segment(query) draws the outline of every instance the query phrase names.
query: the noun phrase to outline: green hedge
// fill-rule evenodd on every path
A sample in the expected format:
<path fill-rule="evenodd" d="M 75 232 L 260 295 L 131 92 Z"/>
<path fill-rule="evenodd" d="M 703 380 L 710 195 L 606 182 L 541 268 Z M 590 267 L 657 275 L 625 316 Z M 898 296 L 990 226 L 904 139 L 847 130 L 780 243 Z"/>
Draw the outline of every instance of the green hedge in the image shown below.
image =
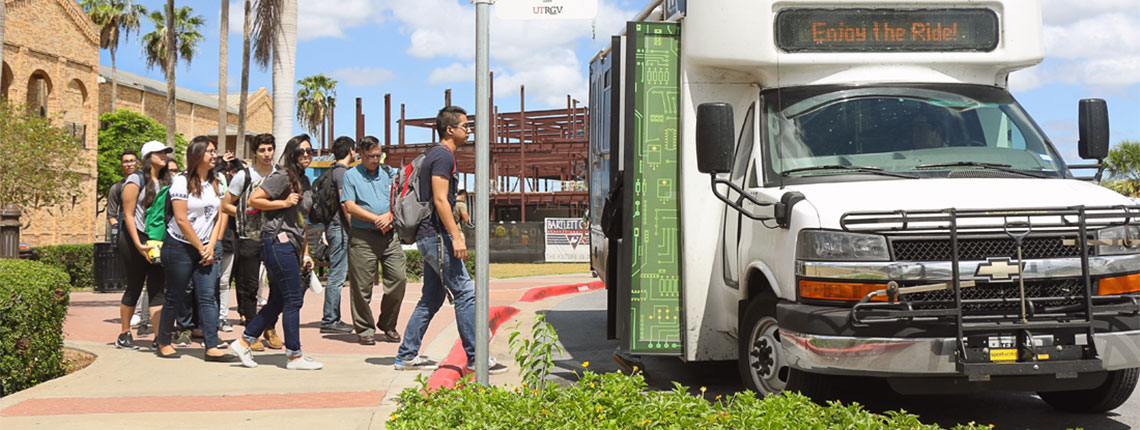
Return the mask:
<path fill-rule="evenodd" d="M 640 373 L 630 376 L 618 373 L 600 374 L 585 372 L 579 381 L 568 386 L 551 385 L 539 390 L 471 385 L 431 392 L 417 386 L 401 392 L 402 403 L 387 423 L 389 429 L 422 429 L 431 428 L 524 430 L 531 429 L 806 429 L 937 429 L 941 427 L 921 423 L 917 416 L 894 411 L 881 415 L 870 413 L 857 404 L 845 405 L 831 402 L 824 407 L 795 392 L 758 399 L 752 392 L 739 393 L 727 398 L 710 399 L 688 394 L 688 389 L 678 384 L 675 390 L 666 392 L 650 391 Z M 990 429 L 972 424 L 955 429 Z"/>
<path fill-rule="evenodd" d="M 63 344 L 62 327 L 69 302 L 68 275 L 62 271 L 49 265 L 33 261 L 0 259 L 0 396 L 4 396 L 64 374 L 62 350 Z"/>
<path fill-rule="evenodd" d="M 39 261 L 63 270 L 70 278 L 70 283 L 73 289 L 91 289 L 95 288 L 94 271 L 94 244 L 82 244 L 80 245 L 62 245 L 41 247 L 36 249 Z"/>
<path fill-rule="evenodd" d="M 423 260 L 418 250 L 405 250 L 406 264 L 406 272 L 408 281 L 413 282 L 418 282 L 422 280 L 423 272 Z M 464 262 L 467 268 L 469 275 L 474 279 L 476 274 L 475 269 L 475 260 L 474 251 L 469 250 L 467 257 Z"/>

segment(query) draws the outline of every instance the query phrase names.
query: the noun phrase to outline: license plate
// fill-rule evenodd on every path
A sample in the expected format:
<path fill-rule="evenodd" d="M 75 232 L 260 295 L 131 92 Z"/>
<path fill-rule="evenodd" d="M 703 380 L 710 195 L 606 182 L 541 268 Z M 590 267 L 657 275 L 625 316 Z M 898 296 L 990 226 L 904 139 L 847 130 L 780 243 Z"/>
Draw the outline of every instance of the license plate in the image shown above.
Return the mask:
<path fill-rule="evenodd" d="M 1017 360 L 1017 349 L 995 349 L 990 351 L 990 359 L 992 362 L 1013 361 Z"/>

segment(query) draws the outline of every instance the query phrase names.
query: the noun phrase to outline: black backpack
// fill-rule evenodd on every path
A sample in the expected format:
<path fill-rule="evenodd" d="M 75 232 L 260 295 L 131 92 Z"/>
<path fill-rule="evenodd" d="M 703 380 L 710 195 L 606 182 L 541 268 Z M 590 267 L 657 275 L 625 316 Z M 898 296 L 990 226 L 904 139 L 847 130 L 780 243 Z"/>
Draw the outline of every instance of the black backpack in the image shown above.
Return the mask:
<path fill-rule="evenodd" d="M 311 223 L 328 225 L 338 213 L 340 207 L 340 197 L 334 181 L 333 174 L 336 169 L 345 167 L 335 165 L 326 171 L 313 182 L 313 206 L 308 216 Z"/>

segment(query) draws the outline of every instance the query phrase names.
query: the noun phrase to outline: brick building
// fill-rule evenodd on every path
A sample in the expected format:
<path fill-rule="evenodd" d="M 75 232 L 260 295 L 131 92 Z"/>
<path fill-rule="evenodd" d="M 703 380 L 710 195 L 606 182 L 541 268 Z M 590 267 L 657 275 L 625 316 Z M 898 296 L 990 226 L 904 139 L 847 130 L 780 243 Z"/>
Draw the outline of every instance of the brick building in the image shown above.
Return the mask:
<path fill-rule="evenodd" d="M 94 240 L 97 222 L 95 215 L 97 115 L 99 52 L 99 31 L 73 0 L 3 0 L 6 6 L 4 50 L 0 96 L 14 103 L 24 103 L 50 117 L 59 117 L 57 124 L 67 128 L 83 142 L 84 149 L 81 156 L 71 167 L 83 172 L 80 184 L 82 191 L 76 199 L 53 208 L 24 214 L 22 220 L 29 226 L 21 233 L 21 241 L 36 246 L 67 243 L 90 243 Z"/>
<path fill-rule="evenodd" d="M 143 114 L 163 124 L 167 124 L 166 83 L 121 70 L 117 70 L 118 83 L 116 108 L 129 110 Z M 218 94 L 210 94 L 179 87 L 176 91 L 176 110 L 177 114 L 176 131 L 188 140 L 198 135 L 206 135 L 219 141 L 217 104 Z M 248 94 L 246 136 L 272 132 L 273 103 L 266 88 L 260 88 Z M 225 145 L 220 145 L 219 152 L 223 149 L 233 151 L 243 158 L 251 157 L 246 151 L 236 149 L 236 139 L 240 94 L 227 94 L 227 137 Z M 110 112 L 111 68 L 105 65 L 100 67 L 100 99 L 99 114 Z"/>

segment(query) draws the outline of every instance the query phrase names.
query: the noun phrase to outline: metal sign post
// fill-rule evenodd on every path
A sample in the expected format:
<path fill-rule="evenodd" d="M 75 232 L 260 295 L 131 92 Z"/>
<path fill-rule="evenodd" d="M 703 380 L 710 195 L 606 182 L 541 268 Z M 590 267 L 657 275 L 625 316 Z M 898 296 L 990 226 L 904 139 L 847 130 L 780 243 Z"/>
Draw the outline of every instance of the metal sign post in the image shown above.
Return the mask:
<path fill-rule="evenodd" d="M 480 221 L 476 223 L 476 308 L 475 312 L 476 326 L 476 383 L 486 385 L 489 381 L 488 376 L 490 331 L 489 326 L 489 222 L 489 137 L 491 116 L 489 93 L 490 82 L 489 71 L 489 9 L 494 0 L 471 0 L 476 6 L 476 169 L 476 194 L 475 219 Z"/>

